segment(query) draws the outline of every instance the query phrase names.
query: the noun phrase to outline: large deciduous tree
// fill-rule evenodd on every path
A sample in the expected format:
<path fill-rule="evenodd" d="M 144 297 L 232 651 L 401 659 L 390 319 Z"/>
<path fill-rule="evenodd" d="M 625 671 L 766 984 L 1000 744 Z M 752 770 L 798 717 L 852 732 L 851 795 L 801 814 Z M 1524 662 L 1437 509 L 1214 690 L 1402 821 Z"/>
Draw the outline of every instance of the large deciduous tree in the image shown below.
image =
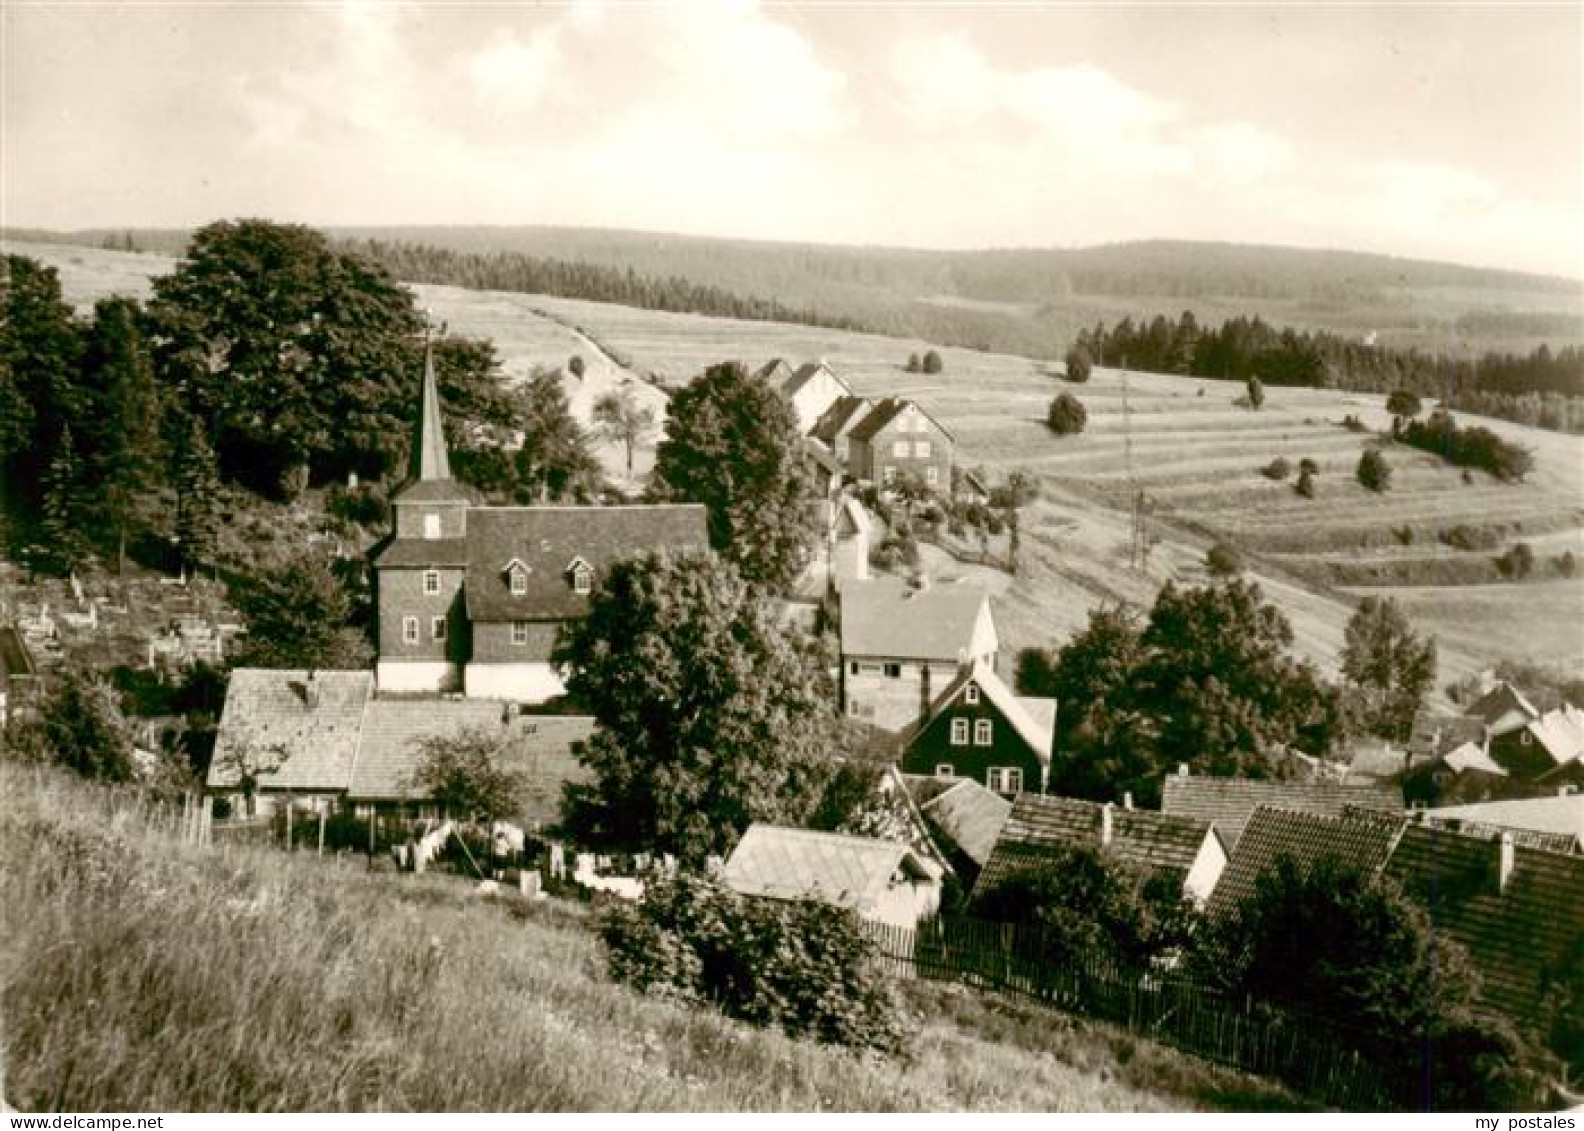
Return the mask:
<path fill-rule="evenodd" d="M 655 554 L 615 565 L 592 598 L 588 616 L 576 624 L 555 651 L 555 662 L 568 668 L 567 691 L 597 719 L 596 732 L 578 748 L 578 757 L 593 772 L 593 782 L 569 789 L 565 820 L 577 835 L 597 843 L 671 853 L 694 863 L 727 850 L 752 821 L 798 824 L 812 811 L 828 771 L 837 723 L 829 681 L 813 645 L 778 626 L 759 593 L 732 564 L 708 552 L 679 556 Z"/>
<path fill-rule="evenodd" d="M 793 408 L 772 387 L 750 375 L 738 362 L 711 367 L 672 399 L 665 437 L 657 451 L 652 492 L 661 500 L 698 502 L 707 505 L 711 545 L 737 565 L 745 579 L 777 588 L 789 587 L 807 561 L 818 537 L 813 488 L 803 463 L 802 441 Z"/>
<path fill-rule="evenodd" d="M 520 806 L 523 784 L 521 777 L 505 768 L 506 754 L 504 737 L 498 733 L 470 727 L 454 734 L 433 736 L 419 742 L 420 760 L 414 772 L 412 784 L 442 807 L 453 818 L 490 821 L 515 816 Z"/>
<path fill-rule="evenodd" d="M 1433 685 L 1436 669 L 1436 648 L 1434 640 L 1424 640 L 1414 633 L 1404 613 L 1393 599 L 1366 597 L 1346 626 L 1342 663 L 1343 676 L 1366 698 L 1368 724 L 1383 737 L 1406 741 L 1425 692 Z"/>
<path fill-rule="evenodd" d="M 517 500 L 524 503 L 541 503 L 568 500 L 589 501 L 600 483 L 599 465 L 589 449 L 587 437 L 572 414 L 558 373 L 538 368 L 518 392 L 522 421 L 522 440 L 514 459 Z"/>
<path fill-rule="evenodd" d="M 637 446 L 646 442 L 654 432 L 655 418 L 653 410 L 639 402 L 629 389 L 604 393 L 592 406 L 592 419 L 598 434 L 610 442 L 624 445 L 626 473 L 628 478 L 632 477 L 634 454 Z"/>

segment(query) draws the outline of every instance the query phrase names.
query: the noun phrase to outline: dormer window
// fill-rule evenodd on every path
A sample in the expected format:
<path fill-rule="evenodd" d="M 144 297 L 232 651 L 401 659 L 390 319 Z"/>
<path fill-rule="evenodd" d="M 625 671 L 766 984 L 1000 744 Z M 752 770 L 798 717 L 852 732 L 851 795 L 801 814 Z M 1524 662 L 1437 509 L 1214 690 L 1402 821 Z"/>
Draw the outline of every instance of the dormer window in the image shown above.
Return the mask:
<path fill-rule="evenodd" d="M 511 594 L 515 596 L 525 595 L 527 591 L 528 567 L 518 559 L 514 558 L 505 567 L 505 572 Z"/>
<path fill-rule="evenodd" d="M 588 595 L 592 588 L 592 568 L 579 557 L 573 561 L 569 567 L 569 574 L 574 592 L 580 595 Z"/>

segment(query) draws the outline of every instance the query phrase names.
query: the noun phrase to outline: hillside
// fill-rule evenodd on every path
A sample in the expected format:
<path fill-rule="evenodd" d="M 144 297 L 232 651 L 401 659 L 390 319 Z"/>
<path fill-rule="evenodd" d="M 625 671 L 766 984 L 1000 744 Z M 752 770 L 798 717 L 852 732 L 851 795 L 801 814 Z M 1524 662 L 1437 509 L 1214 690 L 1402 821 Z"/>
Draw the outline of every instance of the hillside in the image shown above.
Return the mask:
<path fill-rule="evenodd" d="M 1258 413 L 1234 406 L 1242 386 L 1207 380 L 1130 374 L 1124 414 L 1123 373 L 1100 369 L 1086 386 L 1072 387 L 1054 378 L 1048 364 L 1013 355 L 945 348 L 945 370 L 935 377 L 904 373 L 902 362 L 929 343 L 776 323 L 740 322 L 525 295 L 420 286 L 420 301 L 459 332 L 494 338 L 510 376 L 581 353 L 592 364 L 583 383 L 567 380 L 575 409 L 584 413 L 594 390 L 626 382 L 659 407 L 664 398 L 635 374 L 681 383 L 722 359 L 827 358 L 860 394 L 915 396 L 958 437 L 962 463 L 1004 473 L 1021 469 L 1038 475 L 1044 494 L 1024 520 L 1023 569 L 1017 577 L 965 567 L 997 590 L 998 621 L 1007 650 L 1060 643 L 1104 600 L 1147 604 L 1164 580 L 1200 581 L 1204 550 L 1218 537 L 1230 537 L 1253 555 L 1251 571 L 1293 622 L 1299 651 L 1334 672 L 1351 606 L 1365 593 L 1389 592 L 1441 643 L 1440 684 L 1509 657 L 1575 664 L 1584 662 L 1584 579 L 1557 577 L 1551 563 L 1567 550 L 1584 554 L 1584 440 L 1499 422 L 1482 422 L 1536 450 L 1537 471 L 1523 484 L 1502 484 L 1477 471 L 1466 484 L 1459 471 L 1424 453 L 1393 444 L 1386 456 L 1397 472 L 1391 492 L 1374 496 L 1355 483 L 1351 471 L 1371 438 L 1340 427 L 1348 414 L 1379 430 L 1388 422 L 1379 396 L 1312 389 L 1273 389 Z M 146 293 L 148 276 L 171 266 L 160 257 L 41 245 L 13 245 L 59 268 L 68 299 L 82 306 L 110 291 Z M 1126 569 L 1131 500 L 1126 452 L 1131 431 L 1134 481 L 1151 499 L 1150 533 L 1158 542 L 1145 573 Z M 1056 440 L 1043 426 L 1045 406 L 1063 388 L 1071 388 L 1089 407 L 1089 427 L 1081 436 Z M 1259 473 L 1276 456 L 1320 464 L 1318 498 L 1307 500 Z M 1519 584 L 1500 582 L 1492 559 L 1518 540 L 1531 543 L 1541 564 L 1535 579 Z M 1484 531 L 1490 550 L 1456 551 L 1441 538 L 1459 525 Z M 594 355 L 591 338 L 621 362 Z"/>
<path fill-rule="evenodd" d="M 1289 1104 L 1281 1090 L 1092 1025 L 982 1006 L 971 995 L 923 985 L 906 992 L 915 1034 L 907 1059 L 864 1057 L 742 1026 L 716 1014 L 642 997 L 606 980 L 586 907 L 479 897 L 459 878 L 369 873 L 361 856 L 339 861 L 261 849 L 179 847 L 143 802 L 48 771 L 0 762 L 0 927 L 6 939 L 0 1006 L 6 1019 L 0 1076 L 6 1100 L 23 1111 L 868 1110 L 1248 1110 Z"/>
<path fill-rule="evenodd" d="M 1152 241 L 1091 247 L 949 251 L 779 243 L 597 229 L 415 226 L 329 229 L 332 235 L 354 241 L 419 244 L 482 255 L 513 253 L 617 269 L 656 279 L 678 278 L 833 318 L 851 319 L 882 332 L 1035 356 L 1060 357 L 1079 328 L 1128 317 L 1176 316 L 1188 308 L 1207 326 L 1238 315 L 1260 315 L 1275 324 L 1361 336 L 1375 332 L 1383 345 L 1412 346 L 1440 352 L 1528 351 L 1543 342 L 1556 346 L 1584 341 L 1584 285 L 1581 281 L 1351 252 L 1181 241 Z M 64 237 L 63 242 L 92 244 L 129 236 L 137 246 L 170 255 L 180 254 L 187 233 L 177 231 L 89 232 Z"/>

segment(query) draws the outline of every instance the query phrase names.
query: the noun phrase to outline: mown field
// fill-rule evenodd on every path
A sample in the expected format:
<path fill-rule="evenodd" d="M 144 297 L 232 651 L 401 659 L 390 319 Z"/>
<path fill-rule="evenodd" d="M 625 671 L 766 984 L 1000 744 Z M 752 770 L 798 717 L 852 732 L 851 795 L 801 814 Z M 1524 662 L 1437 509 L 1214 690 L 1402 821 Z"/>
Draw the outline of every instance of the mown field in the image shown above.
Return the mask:
<path fill-rule="evenodd" d="M 1294 1106 L 1282 1090 L 1097 1026 L 986 1002 L 961 991 L 925 985 L 902 990 L 915 1037 L 903 1058 L 861 1056 L 747 1027 L 713 1012 L 643 997 L 607 980 L 585 906 L 482 898 L 462 879 L 367 872 L 360 856 L 341 862 L 259 848 L 192 848 L 174 844 L 137 800 L 50 771 L 0 762 L 0 1017 L 0 1085 L 9 1104 L 23 1111 L 738 1110 L 1248 1110 Z"/>
<path fill-rule="evenodd" d="M 1584 578 L 1557 577 L 1553 561 L 1568 549 L 1584 555 L 1584 440 L 1501 422 L 1479 421 L 1536 451 L 1536 472 L 1523 484 L 1503 484 L 1478 471 L 1468 477 L 1430 455 L 1396 444 L 1384 451 L 1395 472 L 1390 492 L 1376 496 L 1356 484 L 1352 468 L 1389 423 L 1379 395 L 1272 387 L 1258 412 L 1235 405 L 1243 387 L 1222 382 L 1101 370 L 1084 386 L 1068 386 L 1045 363 L 1010 355 L 943 348 L 944 372 L 931 376 L 903 372 L 907 356 L 930 343 L 787 324 L 734 321 L 535 296 L 420 286 L 420 302 L 459 332 L 493 337 L 512 377 L 580 353 L 590 365 L 583 384 L 567 379 L 575 409 L 584 414 L 598 391 L 626 383 L 661 411 L 665 399 L 644 380 L 681 383 L 720 360 L 827 359 L 861 394 L 913 396 L 957 436 L 961 461 L 999 475 L 1019 469 L 1039 476 L 1043 496 L 1026 517 L 1018 577 L 998 579 L 997 618 L 1006 647 L 1059 644 L 1105 600 L 1147 605 L 1162 582 L 1202 580 L 1204 551 L 1219 537 L 1235 542 L 1248 555 L 1251 573 L 1293 621 L 1298 651 L 1334 672 L 1347 620 L 1361 595 L 1388 592 L 1440 641 L 1442 684 L 1508 657 L 1584 665 Z M 60 268 L 67 294 L 81 305 L 110 290 L 145 291 L 147 275 L 170 267 L 156 257 L 42 245 L 14 245 Z M 1090 414 L 1085 433 L 1055 439 L 1042 424 L 1047 403 L 1064 388 L 1078 394 Z M 1128 569 L 1131 498 L 1137 488 L 1147 493 L 1154 550 L 1145 570 Z M 1260 470 L 1277 456 L 1318 463 L 1317 497 L 1307 501 Z M 1536 550 L 1536 575 L 1523 583 L 1502 582 L 1493 559 L 1521 540 Z M 1456 551 L 1442 537 L 1460 525 L 1482 534 L 1489 548 Z M 1358 416 L 1374 434 L 1351 433 L 1339 423 L 1347 415 Z M 620 451 L 605 444 L 601 458 L 620 476 Z M 580 330 L 626 364 L 604 360 Z M 645 451 L 635 468 L 641 477 L 653 452 Z"/>

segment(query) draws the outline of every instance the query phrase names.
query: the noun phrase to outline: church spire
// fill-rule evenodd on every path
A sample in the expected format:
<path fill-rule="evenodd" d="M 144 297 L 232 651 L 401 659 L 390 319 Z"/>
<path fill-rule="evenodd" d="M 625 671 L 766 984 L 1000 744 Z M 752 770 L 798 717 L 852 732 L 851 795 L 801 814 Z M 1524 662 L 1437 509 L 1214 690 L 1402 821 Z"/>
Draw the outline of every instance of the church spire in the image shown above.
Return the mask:
<path fill-rule="evenodd" d="M 409 482 L 451 480 L 451 475 L 435 376 L 432 344 L 426 340 L 421 406 L 418 431 L 411 453 Z"/>

